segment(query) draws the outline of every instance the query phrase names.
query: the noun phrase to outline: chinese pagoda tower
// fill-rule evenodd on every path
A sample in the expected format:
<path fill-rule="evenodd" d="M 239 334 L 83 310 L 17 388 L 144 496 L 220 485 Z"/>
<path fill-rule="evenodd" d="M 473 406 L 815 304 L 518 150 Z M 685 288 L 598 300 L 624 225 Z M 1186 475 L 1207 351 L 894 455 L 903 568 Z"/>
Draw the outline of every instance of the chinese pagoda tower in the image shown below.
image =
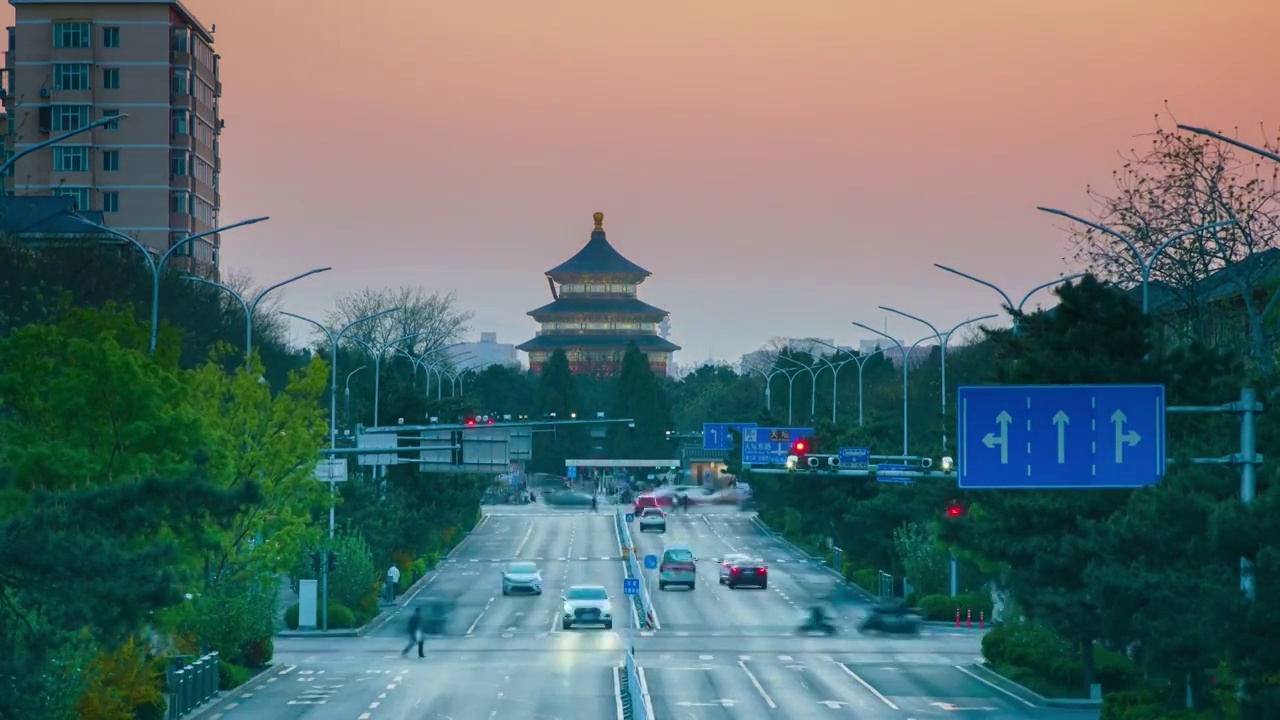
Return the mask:
<path fill-rule="evenodd" d="M 607 240 L 603 225 L 603 213 L 597 211 L 594 215 L 595 226 L 588 243 L 573 257 L 545 273 L 554 301 L 527 313 L 542 326 L 536 337 L 517 347 L 529 355 L 530 369 L 536 373 L 556 349 L 565 351 L 573 372 L 602 377 L 618 374 L 628 344 L 635 343 L 646 356 L 655 375 L 666 376 L 672 353 L 681 348 L 658 335 L 658 326 L 670 313 L 638 299 L 638 287 L 651 273 L 622 256 Z"/>

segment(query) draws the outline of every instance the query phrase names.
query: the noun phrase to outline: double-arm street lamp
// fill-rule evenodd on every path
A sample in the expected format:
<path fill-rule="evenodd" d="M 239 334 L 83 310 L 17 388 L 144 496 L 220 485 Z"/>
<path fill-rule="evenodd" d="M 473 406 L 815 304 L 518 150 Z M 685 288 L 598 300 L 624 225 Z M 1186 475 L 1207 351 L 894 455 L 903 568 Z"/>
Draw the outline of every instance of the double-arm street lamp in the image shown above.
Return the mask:
<path fill-rule="evenodd" d="M 197 276 L 185 275 L 183 279 L 205 284 L 218 288 L 226 292 L 239 302 L 245 314 L 245 357 L 246 367 L 250 367 L 251 361 L 252 337 L 252 320 L 254 312 L 261 301 L 271 292 L 279 288 L 306 277 L 331 270 L 330 266 L 314 269 L 269 286 L 258 293 L 252 299 L 247 299 L 241 294 L 232 288 L 224 284 Z"/>
<path fill-rule="evenodd" d="M 1013 331 L 1017 331 L 1019 319 L 1022 315 L 1024 306 L 1034 294 L 1041 290 L 1066 282 L 1083 277 L 1085 273 L 1077 273 L 1064 276 L 1038 285 L 1029 290 L 1016 305 L 1005 291 L 993 283 L 944 265 L 934 263 L 935 267 L 985 286 L 994 290 L 1001 295 L 1005 302 L 1006 307 L 1013 317 Z"/>
<path fill-rule="evenodd" d="M 1264 148 L 1257 147 L 1207 129 L 1178 123 L 1177 128 L 1181 130 L 1208 137 L 1248 151 L 1277 162 L 1280 162 L 1280 155 Z"/>
<path fill-rule="evenodd" d="M 887 311 L 921 323 L 928 327 L 934 333 L 933 337 L 939 342 L 940 349 L 941 383 L 941 410 L 943 419 L 942 426 L 942 450 L 947 450 L 946 414 L 947 410 L 946 359 L 947 348 L 950 338 L 960 329 L 968 325 L 985 320 L 996 318 L 998 315 L 990 314 L 962 321 L 945 332 L 941 331 L 933 324 L 922 318 L 888 306 L 879 306 L 881 310 Z"/>
<path fill-rule="evenodd" d="M 862 383 L 861 378 L 862 368 L 867 358 L 880 352 L 876 352 L 866 356 L 862 356 L 849 352 L 849 359 L 834 363 L 823 358 L 822 359 L 833 371 L 833 387 L 832 424 L 837 421 L 838 373 L 842 367 L 852 362 L 857 365 L 859 373 L 859 425 L 862 425 L 862 404 L 861 393 Z M 816 339 L 810 339 L 811 342 L 836 350 L 835 356 L 847 351 L 829 343 Z"/>
<path fill-rule="evenodd" d="M 766 411 L 771 414 L 771 385 L 772 377 L 783 372 L 780 370 L 773 370 L 767 371 L 763 369 L 755 367 L 743 362 L 742 367 L 745 371 L 758 373 L 764 378 L 764 396 L 766 404 Z"/>
<path fill-rule="evenodd" d="M 1175 242 L 1185 237 L 1232 225 L 1238 224 L 1235 219 L 1215 222 L 1174 234 L 1158 245 L 1154 251 L 1145 257 L 1132 240 L 1116 230 L 1058 209 L 1037 206 L 1037 210 L 1066 218 L 1108 235 L 1117 239 L 1128 248 L 1133 255 L 1136 263 L 1140 270 L 1142 311 L 1145 315 L 1149 310 L 1149 287 L 1150 275 L 1155 262 L 1165 250 Z"/>
<path fill-rule="evenodd" d="M 870 326 L 854 321 L 853 325 L 873 333 L 892 342 L 898 349 L 902 356 L 903 423 L 902 456 L 908 455 L 909 433 L 908 384 L 910 361 L 915 349 L 922 343 L 933 338 L 933 335 L 923 337 L 911 345 L 909 349 L 905 348 L 903 344 L 891 336 Z"/>
<path fill-rule="evenodd" d="M 152 257 L 152 251 L 127 234 L 76 215 L 67 215 L 77 222 L 127 242 L 140 251 L 152 276 L 151 324 L 148 351 L 154 352 L 157 340 L 158 323 L 159 288 L 163 270 L 167 261 L 177 250 L 198 239 L 268 220 L 269 216 L 253 218 L 193 234 L 171 244 L 169 248 L 159 255 L 158 259 Z"/>

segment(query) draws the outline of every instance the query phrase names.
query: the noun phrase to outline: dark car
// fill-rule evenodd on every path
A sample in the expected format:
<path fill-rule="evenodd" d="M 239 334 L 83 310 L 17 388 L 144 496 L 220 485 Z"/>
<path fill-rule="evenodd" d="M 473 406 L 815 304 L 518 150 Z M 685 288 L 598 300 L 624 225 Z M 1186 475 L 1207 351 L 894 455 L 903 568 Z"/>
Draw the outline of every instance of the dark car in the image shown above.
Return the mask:
<path fill-rule="evenodd" d="M 739 587 L 752 587 L 767 588 L 768 578 L 768 569 L 762 560 L 740 560 L 729 563 L 728 574 L 723 583 L 731 589 L 735 589 Z"/>

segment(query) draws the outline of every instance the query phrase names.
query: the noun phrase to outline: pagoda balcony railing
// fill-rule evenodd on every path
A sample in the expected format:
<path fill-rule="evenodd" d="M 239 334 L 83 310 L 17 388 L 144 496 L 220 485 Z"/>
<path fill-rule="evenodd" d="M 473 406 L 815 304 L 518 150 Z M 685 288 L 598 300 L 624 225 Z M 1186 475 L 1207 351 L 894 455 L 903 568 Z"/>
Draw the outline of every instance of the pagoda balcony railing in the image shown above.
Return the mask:
<path fill-rule="evenodd" d="M 537 336 L 574 337 L 612 335 L 625 336 L 650 335 L 657 336 L 656 330 L 621 329 L 577 330 L 568 330 L 560 329 L 558 330 L 543 330 L 536 333 Z"/>

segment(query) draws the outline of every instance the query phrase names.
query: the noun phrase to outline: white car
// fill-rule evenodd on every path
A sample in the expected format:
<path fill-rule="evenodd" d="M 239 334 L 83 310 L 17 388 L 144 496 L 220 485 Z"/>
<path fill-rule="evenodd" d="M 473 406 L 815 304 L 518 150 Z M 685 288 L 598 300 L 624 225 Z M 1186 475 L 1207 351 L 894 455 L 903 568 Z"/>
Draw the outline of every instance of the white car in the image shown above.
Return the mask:
<path fill-rule="evenodd" d="M 662 533 L 666 532 L 666 514 L 661 510 L 657 508 L 643 508 L 638 519 L 639 532 L 651 531 L 650 530 Z"/>
<path fill-rule="evenodd" d="M 531 562 L 513 562 L 504 571 L 502 577 L 502 592 L 504 596 L 515 594 L 525 594 L 542 595 L 542 578 L 540 572 L 535 564 Z"/>
<path fill-rule="evenodd" d="M 606 629 L 611 629 L 613 625 L 611 601 L 605 587 L 597 585 L 579 585 L 570 587 L 562 598 L 563 604 L 561 618 L 562 628 L 567 630 L 576 625 L 601 625 Z"/>

